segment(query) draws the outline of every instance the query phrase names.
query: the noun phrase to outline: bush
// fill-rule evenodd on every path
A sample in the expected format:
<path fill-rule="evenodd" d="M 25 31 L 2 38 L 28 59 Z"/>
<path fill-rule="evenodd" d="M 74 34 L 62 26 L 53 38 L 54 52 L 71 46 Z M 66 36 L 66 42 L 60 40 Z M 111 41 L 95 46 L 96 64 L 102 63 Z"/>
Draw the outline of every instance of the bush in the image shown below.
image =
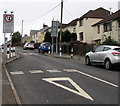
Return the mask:
<path fill-rule="evenodd" d="M 116 42 L 116 41 L 111 38 L 111 36 L 107 37 L 106 36 L 104 43 L 103 41 L 102 45 L 115 45 L 120 46 L 120 44 Z"/>

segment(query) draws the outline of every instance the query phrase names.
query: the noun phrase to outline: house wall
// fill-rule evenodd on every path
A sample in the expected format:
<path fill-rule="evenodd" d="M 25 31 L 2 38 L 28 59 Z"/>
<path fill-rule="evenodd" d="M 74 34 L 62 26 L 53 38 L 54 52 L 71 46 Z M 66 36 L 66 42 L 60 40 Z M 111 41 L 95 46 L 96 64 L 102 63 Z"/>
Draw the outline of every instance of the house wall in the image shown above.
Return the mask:
<path fill-rule="evenodd" d="M 36 33 L 32 35 L 31 36 L 33 42 L 34 40 L 35 44 L 37 39 L 37 34 Z"/>
<path fill-rule="evenodd" d="M 47 32 L 41 32 L 41 31 L 37 33 L 38 42 L 41 43 L 44 41 L 45 33 Z"/>
<path fill-rule="evenodd" d="M 33 39 L 30 37 L 26 37 L 28 38 L 22 38 L 22 43 L 24 43 L 26 42 L 24 41 L 29 42 Z"/>
<path fill-rule="evenodd" d="M 76 33 L 76 27 L 74 26 L 70 26 L 63 28 L 63 31 L 66 31 L 67 30 L 71 32 L 72 33 Z"/>
<path fill-rule="evenodd" d="M 100 26 L 100 32 L 98 35 L 97 30 L 97 26 L 94 26 L 93 29 L 93 33 L 94 37 L 93 40 L 97 40 L 99 37 L 101 40 L 101 44 L 104 40 L 104 39 L 103 35 L 108 36 L 106 37 L 111 36 L 111 38 L 118 42 L 119 44 L 120 42 L 120 28 L 118 28 L 118 22 L 119 21 L 115 20 L 113 21 L 112 22 L 112 31 L 104 32 L 104 27 L 102 23 Z"/>
<path fill-rule="evenodd" d="M 91 43 L 91 42 L 93 38 L 93 29 L 92 25 L 100 21 L 102 19 L 92 18 L 84 18 L 83 21 L 83 26 L 81 26 L 79 25 L 79 21 L 77 21 L 76 30 L 77 36 L 77 40 L 80 41 L 80 35 L 79 35 L 82 31 L 83 33 L 83 41 L 81 42 L 87 43 Z"/>

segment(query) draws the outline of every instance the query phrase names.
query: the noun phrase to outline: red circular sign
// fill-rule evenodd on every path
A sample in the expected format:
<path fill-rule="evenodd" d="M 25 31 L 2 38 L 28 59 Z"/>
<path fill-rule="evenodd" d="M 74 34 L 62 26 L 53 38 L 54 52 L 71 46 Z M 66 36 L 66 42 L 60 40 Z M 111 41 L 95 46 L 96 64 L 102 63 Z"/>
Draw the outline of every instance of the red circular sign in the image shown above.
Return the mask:
<path fill-rule="evenodd" d="M 9 21 L 10 23 L 13 19 L 12 15 L 5 15 L 4 20 L 9 23 Z"/>

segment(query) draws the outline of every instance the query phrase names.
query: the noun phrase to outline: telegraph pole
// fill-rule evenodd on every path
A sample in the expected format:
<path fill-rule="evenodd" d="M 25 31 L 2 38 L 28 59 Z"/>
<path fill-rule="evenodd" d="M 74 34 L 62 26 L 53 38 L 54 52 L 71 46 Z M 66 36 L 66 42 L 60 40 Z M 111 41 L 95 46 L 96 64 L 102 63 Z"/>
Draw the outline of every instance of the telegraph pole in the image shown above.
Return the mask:
<path fill-rule="evenodd" d="M 22 19 L 22 23 L 21 32 L 21 37 L 23 34 L 23 21 Z"/>
<path fill-rule="evenodd" d="M 63 12 L 63 0 L 61 0 L 61 15 L 60 28 L 60 57 L 62 54 L 62 24 Z"/>
<path fill-rule="evenodd" d="M 22 21 L 21 32 L 21 44 L 22 46 L 22 41 L 23 29 L 23 19 Z"/>

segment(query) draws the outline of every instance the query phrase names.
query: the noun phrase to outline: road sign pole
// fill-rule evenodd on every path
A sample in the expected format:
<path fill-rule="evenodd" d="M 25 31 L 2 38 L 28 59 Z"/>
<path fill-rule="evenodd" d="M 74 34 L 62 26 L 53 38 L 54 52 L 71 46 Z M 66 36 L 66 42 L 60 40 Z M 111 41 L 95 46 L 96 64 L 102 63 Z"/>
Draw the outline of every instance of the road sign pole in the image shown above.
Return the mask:
<path fill-rule="evenodd" d="M 6 33 L 4 33 L 4 57 L 3 61 L 5 62 L 6 56 L 7 47 L 6 42 Z"/>

